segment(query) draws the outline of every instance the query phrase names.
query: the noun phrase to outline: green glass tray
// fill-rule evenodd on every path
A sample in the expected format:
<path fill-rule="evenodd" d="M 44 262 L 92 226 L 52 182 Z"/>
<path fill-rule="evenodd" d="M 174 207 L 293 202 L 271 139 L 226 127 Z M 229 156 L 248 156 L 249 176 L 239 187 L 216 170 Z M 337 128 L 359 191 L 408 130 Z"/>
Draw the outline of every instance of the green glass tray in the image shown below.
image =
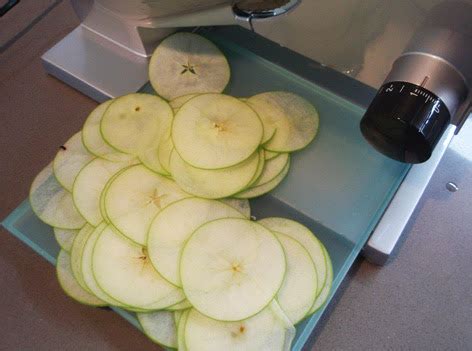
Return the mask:
<path fill-rule="evenodd" d="M 288 71 L 221 37 L 206 33 L 228 56 L 232 71 L 232 79 L 225 92 L 242 97 L 269 90 L 284 90 L 296 93 L 311 101 L 318 109 L 320 116 L 320 127 L 318 136 L 312 144 L 304 150 L 293 155 L 290 173 L 280 186 L 269 194 L 251 201 L 252 212 L 256 217 L 281 216 L 294 219 L 308 226 L 324 244 L 331 255 L 334 271 L 334 281 L 330 301 L 394 194 L 408 170 L 408 166 L 388 159 L 373 150 L 364 140 L 360 133 L 358 125 L 363 113 L 363 109 L 303 78 Z M 51 228 L 43 223 L 33 214 L 29 202 L 26 200 L 4 220 L 3 225 L 13 234 L 53 264 L 59 250 Z M 297 333 L 292 350 L 299 351 L 304 346 L 325 309 L 326 304 L 318 312 L 297 325 Z M 139 328 L 135 315 L 114 307 L 113 309 L 135 326 Z M 152 92 L 152 88 L 147 84 L 141 91 Z"/>

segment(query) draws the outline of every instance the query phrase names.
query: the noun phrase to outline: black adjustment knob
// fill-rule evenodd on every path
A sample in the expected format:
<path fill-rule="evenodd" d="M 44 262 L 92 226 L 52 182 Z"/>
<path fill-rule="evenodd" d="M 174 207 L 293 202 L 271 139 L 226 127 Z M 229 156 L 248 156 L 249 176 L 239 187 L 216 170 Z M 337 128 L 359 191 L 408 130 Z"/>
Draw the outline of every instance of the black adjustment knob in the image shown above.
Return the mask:
<path fill-rule="evenodd" d="M 405 82 L 389 82 L 382 86 L 363 117 L 360 124 L 362 134 L 375 149 L 389 157 L 402 162 L 411 163 L 420 163 L 429 159 L 436 144 L 450 122 L 450 114 L 443 102 L 433 93 L 417 85 Z"/>

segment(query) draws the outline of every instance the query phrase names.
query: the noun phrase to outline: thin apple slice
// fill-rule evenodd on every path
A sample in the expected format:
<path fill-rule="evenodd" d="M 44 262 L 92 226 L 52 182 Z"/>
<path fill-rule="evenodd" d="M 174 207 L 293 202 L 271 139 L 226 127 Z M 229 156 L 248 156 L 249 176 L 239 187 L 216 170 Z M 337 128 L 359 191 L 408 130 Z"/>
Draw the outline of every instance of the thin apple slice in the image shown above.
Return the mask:
<path fill-rule="evenodd" d="M 117 175 L 109 185 L 106 191 L 104 203 L 106 212 L 111 223 L 124 235 L 130 239 L 141 245 L 145 245 L 147 233 L 152 220 L 161 209 L 174 202 L 190 196 L 189 194 L 183 192 L 175 182 L 151 171 L 141 165 L 137 165 L 128 168 Z"/>
<path fill-rule="evenodd" d="M 163 139 L 159 145 L 158 150 L 158 156 L 159 162 L 162 167 L 163 170 L 170 175 L 170 163 L 171 155 L 174 149 L 174 147 L 170 133 L 165 137 Z"/>
<path fill-rule="evenodd" d="M 122 152 L 134 155 L 139 155 L 150 147 L 156 145 L 165 132 L 169 129 L 172 122 L 173 114 L 172 110 L 166 101 L 157 96 L 153 95 L 137 93 L 133 93 L 115 99 L 109 106 L 104 113 L 100 125 L 102 135 L 105 141 L 118 150 Z"/>
<path fill-rule="evenodd" d="M 105 204 L 105 196 L 108 189 L 110 185 L 116 177 L 126 170 L 126 167 L 115 174 L 109 179 L 104 188 L 100 196 L 99 204 L 100 212 L 103 218 L 106 223 L 111 224 L 111 222 L 106 211 Z"/>
<path fill-rule="evenodd" d="M 36 176 L 30 188 L 29 199 L 31 206 L 35 214 L 44 222 L 54 227 L 66 229 L 80 229 L 85 225 L 86 221 L 77 210 L 73 202 L 72 195 L 59 184 L 53 174 L 53 168 L 51 163 Z"/>
<path fill-rule="evenodd" d="M 251 187 L 239 193 L 234 195 L 235 198 L 240 198 L 249 199 L 257 197 L 267 193 L 272 190 L 280 184 L 284 179 L 288 173 L 290 168 L 290 162 L 288 162 L 280 174 L 270 181 L 266 183 L 259 186 Z"/>
<path fill-rule="evenodd" d="M 117 176 L 125 170 L 126 169 L 123 169 L 112 176 L 105 185 L 100 195 L 99 206 L 101 215 L 105 222 L 109 223 L 110 225 L 110 219 L 108 218 L 108 214 L 106 213 L 105 202 L 105 196 L 108 189 L 110 185 Z"/>
<path fill-rule="evenodd" d="M 144 333 L 154 342 L 166 347 L 173 348 L 177 348 L 177 331 L 174 319 L 174 313 L 169 311 L 155 311 L 157 312 L 141 313 L 137 313 L 137 318 L 141 326 Z"/>
<path fill-rule="evenodd" d="M 180 108 L 174 119 L 171 134 L 175 148 L 183 160 L 194 167 L 205 169 L 218 169 L 233 166 L 249 158 L 258 148 L 262 138 L 263 132 L 262 124 L 257 114 L 247 105 L 236 98 L 221 94 L 202 94 L 190 100 Z"/>
<path fill-rule="evenodd" d="M 76 280 L 85 291 L 92 293 L 85 282 L 82 273 L 82 267 L 81 263 L 83 250 L 89 238 L 96 228 L 87 223 L 78 233 L 75 238 L 71 249 L 70 258 L 71 269 L 74 276 Z"/>
<path fill-rule="evenodd" d="M 259 152 L 259 162 L 258 167 L 253 177 L 249 183 L 248 188 L 252 187 L 254 183 L 258 182 L 257 181 L 261 176 L 264 170 L 266 161 L 265 158 L 263 149 L 260 149 Z"/>
<path fill-rule="evenodd" d="M 131 155 L 119 152 L 119 151 L 113 148 L 107 143 L 103 139 L 100 129 L 100 124 L 104 113 L 109 106 L 114 101 L 111 99 L 97 106 L 90 114 L 85 121 L 82 131 L 82 141 L 86 149 L 92 154 L 98 157 L 113 161 L 119 162 L 126 161 L 132 157 Z"/>
<path fill-rule="evenodd" d="M 163 309 L 185 300 L 182 290 L 166 281 L 154 268 L 151 264 L 145 247 L 137 244 L 117 233 L 111 226 L 107 226 L 101 233 L 95 244 L 92 261 L 93 274 L 100 288 L 114 299 L 125 305 L 138 308 L 151 309 Z"/>
<path fill-rule="evenodd" d="M 166 167 L 161 161 L 159 153 L 159 148 L 160 150 L 162 144 L 167 143 L 171 140 L 170 133 L 170 128 L 163 132 L 161 137 L 155 140 L 153 146 L 141 153 L 139 156 L 140 161 L 148 168 L 157 173 L 166 176 L 170 176 L 170 172 L 168 170 L 168 166 Z M 165 162 L 169 160 L 164 159 Z"/>
<path fill-rule="evenodd" d="M 238 218 L 244 218 L 244 215 L 232 207 L 219 201 L 196 198 L 188 198 L 173 203 L 164 209 L 156 216 L 151 225 L 148 233 L 147 246 L 150 260 L 159 273 L 173 284 L 177 286 L 182 286 L 180 275 L 180 259 L 183 247 L 194 231 L 203 224 L 215 219 L 231 217 Z"/>
<path fill-rule="evenodd" d="M 126 162 L 114 162 L 100 158 L 96 158 L 84 167 L 82 169 L 77 176 L 73 188 L 73 198 L 77 209 L 88 222 L 94 226 L 96 226 L 104 220 L 100 210 L 100 197 L 108 181 L 116 174 L 123 169 L 131 165 L 136 163 L 135 159 L 131 159 Z"/>
<path fill-rule="evenodd" d="M 290 157 L 288 153 L 280 153 L 279 155 L 264 163 L 264 168 L 261 174 L 257 179 L 250 187 L 257 187 L 268 183 L 278 176 L 283 171 L 286 166 L 290 161 Z"/>
<path fill-rule="evenodd" d="M 278 128 L 287 128 L 288 124 L 284 116 L 280 110 L 275 108 L 274 105 L 270 99 L 269 100 L 270 96 L 266 96 L 267 93 L 262 93 L 251 97 L 246 99 L 245 98 L 245 102 L 254 109 L 263 123 L 264 133 L 261 144 L 267 143 L 271 139 L 273 138 Z"/>
<path fill-rule="evenodd" d="M 291 237 L 304 246 L 310 255 L 315 265 L 317 272 L 317 295 L 319 295 L 325 284 L 327 279 L 328 267 L 323 248 L 323 245 L 309 229 L 303 225 L 295 221 L 289 219 L 277 217 L 270 217 L 259 220 L 258 223 L 273 231 L 282 233 Z"/>
<path fill-rule="evenodd" d="M 264 131 L 262 139 L 260 144 L 264 144 L 273 138 L 276 132 L 277 127 L 273 120 L 274 118 L 271 113 L 272 113 L 271 108 L 260 102 L 260 99 L 253 97 L 255 98 L 248 98 L 241 100 L 248 104 L 258 115 L 262 122 Z"/>
<path fill-rule="evenodd" d="M 75 279 L 71 269 L 70 260 L 70 256 L 65 250 L 61 250 L 58 256 L 56 266 L 56 271 L 58 280 L 60 285 L 66 294 L 75 300 L 83 304 L 95 306 L 105 306 L 106 303 L 90 293 L 83 289 L 80 285 Z"/>
<path fill-rule="evenodd" d="M 196 93 L 218 92 L 222 92 L 228 83 L 230 76 L 230 67 L 225 57 L 222 53 L 212 42 L 197 34 L 180 32 L 170 36 L 162 41 L 153 53 L 149 66 L 149 75 L 150 81 L 153 87 L 158 94 L 168 100 L 171 100 L 184 95 Z"/>
<path fill-rule="evenodd" d="M 331 292 L 332 285 L 333 281 L 333 269 L 331 261 L 329 254 L 324 246 L 322 247 L 326 262 L 326 266 L 327 266 L 325 283 L 322 290 L 320 291 L 316 300 L 314 304 L 308 314 L 313 314 L 321 307 L 325 304 Z"/>
<path fill-rule="evenodd" d="M 213 199 L 225 198 L 237 193 L 246 188 L 253 178 L 257 171 L 260 158 L 257 151 L 248 159 L 234 166 L 222 169 L 210 170 L 196 168 L 185 162 L 174 149 L 171 158 L 170 167 L 172 176 L 178 185 L 185 191 L 190 194 L 204 198 Z"/>
<path fill-rule="evenodd" d="M 284 281 L 277 294 L 276 299 L 282 309 L 292 323 L 296 324 L 302 320 L 308 313 L 313 305 L 317 297 L 317 276 L 315 265 L 308 252 L 298 241 L 284 234 L 274 232 L 282 245 L 287 262 L 287 269 Z"/>
<path fill-rule="evenodd" d="M 180 271 L 183 288 L 187 298 L 198 311 L 213 319 L 228 321 L 235 321 L 244 319 L 254 315 L 266 307 L 275 296 L 281 285 L 284 278 L 286 267 L 285 255 L 280 243 L 271 231 L 255 222 L 245 219 L 219 219 L 207 223 L 198 228 L 186 243 L 181 256 Z"/>
<path fill-rule="evenodd" d="M 285 317 L 281 315 L 280 309 L 272 309 L 274 302 L 255 315 L 245 320 L 234 322 L 227 322 L 214 320 L 205 316 L 194 309 L 190 310 L 185 327 L 185 340 L 189 350 L 196 350 L 217 351 L 224 350 L 247 351 L 289 351 L 295 330 L 292 324 Z"/>
<path fill-rule="evenodd" d="M 266 134 L 270 134 L 274 128 L 275 132 L 271 138 L 265 141 L 264 148 L 271 151 L 278 152 L 292 152 L 303 148 L 309 144 L 317 134 L 319 122 L 318 112 L 313 105 L 303 98 L 292 93 L 280 91 L 263 93 L 250 97 L 247 102 L 259 115 L 263 123 Z"/>
<path fill-rule="evenodd" d="M 158 150 L 159 152 L 160 143 L 157 144 L 141 153 L 139 156 L 140 161 L 148 168 L 154 172 L 165 176 L 169 176 L 170 174 L 164 167 L 160 161 Z M 162 143 L 166 138 L 170 138 L 170 136 L 163 137 Z"/>
<path fill-rule="evenodd" d="M 180 351 L 187 351 L 187 348 L 185 338 L 185 328 L 189 314 L 190 310 L 185 310 L 180 317 L 179 320 L 177 327 L 177 341 L 178 347 L 176 348 Z"/>
<path fill-rule="evenodd" d="M 65 144 L 61 146 L 54 159 L 53 164 L 53 168 L 54 174 L 57 180 L 64 188 L 70 192 L 72 192 L 72 188 L 76 177 L 82 168 L 92 160 L 95 156 L 88 152 L 82 142 L 81 132 L 78 132 L 71 137 Z"/>
<path fill-rule="evenodd" d="M 71 248 L 75 237 L 79 231 L 78 229 L 68 229 L 54 228 L 54 233 L 56 240 L 61 248 L 62 249 L 70 253 Z"/>
<path fill-rule="evenodd" d="M 93 255 L 93 251 L 95 244 L 99 237 L 102 231 L 107 227 L 107 223 L 104 222 L 99 225 L 94 230 L 87 239 L 82 251 L 81 266 L 81 276 L 83 279 L 83 281 L 91 293 L 107 303 L 107 304 L 124 308 L 127 308 L 127 306 L 114 299 L 109 295 L 104 292 L 97 283 L 93 273 L 92 262 Z"/>

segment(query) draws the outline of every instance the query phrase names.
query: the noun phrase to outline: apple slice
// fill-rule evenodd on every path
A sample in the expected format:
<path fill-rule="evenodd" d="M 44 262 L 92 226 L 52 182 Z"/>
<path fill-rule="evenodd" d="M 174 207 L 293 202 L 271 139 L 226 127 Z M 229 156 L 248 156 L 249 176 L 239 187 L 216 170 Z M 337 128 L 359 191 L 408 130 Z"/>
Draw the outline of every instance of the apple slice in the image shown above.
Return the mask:
<path fill-rule="evenodd" d="M 161 161 L 159 153 L 159 148 L 160 150 L 162 144 L 169 143 L 169 139 L 171 142 L 170 132 L 170 128 L 163 132 L 161 137 L 155 140 L 153 146 L 141 153 L 139 156 L 140 161 L 148 168 L 157 173 L 166 176 L 170 176 L 170 172 L 168 170 L 168 166 L 166 167 Z M 168 164 L 168 160 L 164 159 L 164 161 L 167 161 L 166 165 Z M 173 144 L 171 147 L 173 148 Z"/>
<path fill-rule="evenodd" d="M 288 153 L 280 153 L 279 155 L 264 163 L 264 167 L 261 175 L 257 179 L 250 187 L 257 187 L 268 183 L 278 176 L 283 171 L 286 166 L 290 161 L 290 157 Z"/>
<path fill-rule="evenodd" d="M 87 223 L 78 233 L 75 238 L 71 249 L 70 258 L 71 269 L 74 276 L 76 280 L 80 285 L 83 289 L 91 293 L 92 292 L 88 287 L 84 280 L 82 273 L 82 267 L 81 263 L 83 250 L 89 238 L 96 228 Z"/>
<path fill-rule="evenodd" d="M 164 167 L 161 163 L 159 157 L 159 152 L 158 154 L 160 143 L 146 150 L 140 154 L 139 158 L 142 163 L 148 168 L 154 172 L 165 176 L 169 176 L 170 174 Z M 164 140 L 164 138 L 171 138 L 168 136 L 163 138 L 162 143 Z"/>
<path fill-rule="evenodd" d="M 289 219 L 277 217 L 270 217 L 259 220 L 258 223 L 273 231 L 282 233 L 291 237 L 304 246 L 310 255 L 315 265 L 317 272 L 317 295 L 319 295 L 325 284 L 328 272 L 328 267 L 324 252 L 323 245 L 309 229 L 303 225 L 295 221 Z"/>
<path fill-rule="evenodd" d="M 159 162 L 162 168 L 166 173 L 170 175 L 170 163 L 171 155 L 174 149 L 174 147 L 171 136 L 170 135 L 170 130 L 168 135 L 167 133 L 166 135 L 163 139 L 159 145 L 158 150 L 158 156 Z"/>
<path fill-rule="evenodd" d="M 90 293 L 83 289 L 73 276 L 70 263 L 70 256 L 65 250 L 61 250 L 58 256 L 56 266 L 56 271 L 58 280 L 60 285 L 66 294 L 75 300 L 83 304 L 95 306 L 105 306 L 106 303 Z"/>
<path fill-rule="evenodd" d="M 96 158 L 84 167 L 82 169 L 77 176 L 73 188 L 73 198 L 77 209 L 88 222 L 94 226 L 96 226 L 104 220 L 100 210 L 100 196 L 108 181 L 116 174 L 123 169 L 131 165 L 136 163 L 135 159 L 131 159 L 126 162 L 114 162 L 100 158 Z"/>
<path fill-rule="evenodd" d="M 285 255 L 280 243 L 271 231 L 255 222 L 245 219 L 218 219 L 207 223 L 198 228 L 186 243 L 181 256 L 180 269 L 182 285 L 186 296 L 189 301 L 199 312 L 213 319 L 227 321 L 238 321 L 254 315 L 266 307 L 275 296 L 281 285 L 284 278 L 286 267 Z"/>
<path fill-rule="evenodd" d="M 126 161 L 133 156 L 118 151 L 105 142 L 100 131 L 100 124 L 104 113 L 109 106 L 114 101 L 111 99 L 97 106 L 90 114 L 85 121 L 82 131 L 82 141 L 86 149 L 92 154 L 98 157 L 117 162 Z"/>
<path fill-rule="evenodd" d="M 180 317 L 179 320 L 177 327 L 177 341 L 178 347 L 176 348 L 180 351 L 187 351 L 187 348 L 185 338 L 185 328 L 189 314 L 190 310 L 185 310 Z"/>
<path fill-rule="evenodd" d="M 105 196 L 110 184 L 111 184 L 116 177 L 126 169 L 123 169 L 112 176 L 105 185 L 100 195 L 99 204 L 100 212 L 104 221 L 110 224 L 110 219 L 108 218 L 108 214 L 106 213 L 105 202 Z"/>
<path fill-rule="evenodd" d="M 222 169 L 210 170 L 196 168 L 187 163 L 180 157 L 178 153 L 174 150 L 171 157 L 170 166 L 172 176 L 176 182 L 183 190 L 192 195 L 210 199 L 216 199 L 228 197 L 245 189 L 254 177 L 257 171 L 260 158 L 257 151 L 248 159 L 234 166 Z"/>
<path fill-rule="evenodd" d="M 274 128 L 275 130 L 273 136 L 265 141 L 264 148 L 271 151 L 278 152 L 292 152 L 303 148 L 309 144 L 317 134 L 319 122 L 319 118 L 317 110 L 308 101 L 301 97 L 292 93 L 280 91 L 263 93 L 253 96 L 246 101 L 257 112 L 263 123 L 266 134 L 269 135 Z"/>
<path fill-rule="evenodd" d="M 293 326 L 282 314 L 281 310 L 272 308 L 273 303 L 255 315 L 245 320 L 234 322 L 228 322 L 213 320 L 200 313 L 195 309 L 191 309 L 187 318 L 185 329 L 185 340 L 189 350 L 194 350 L 217 351 L 223 350 L 248 351 L 289 351 L 295 330 Z"/>
<path fill-rule="evenodd" d="M 275 118 L 272 114 L 271 107 L 266 104 L 267 103 L 262 102 L 259 98 L 254 97 L 252 98 L 240 99 L 248 104 L 251 108 L 255 110 L 262 122 L 264 131 L 262 139 L 260 144 L 264 144 L 271 140 L 275 134 L 277 129 L 277 126 L 275 122 Z"/>
<path fill-rule="evenodd" d="M 149 75 L 150 81 L 153 87 L 158 94 L 168 100 L 188 94 L 214 92 L 222 92 L 228 83 L 230 76 L 230 67 L 225 57 L 222 53 L 213 43 L 199 35 L 191 33 L 180 32 L 170 36 L 161 42 L 152 55 L 149 66 Z"/>
<path fill-rule="evenodd" d="M 267 193 L 272 190 L 280 184 L 284 179 L 288 173 L 290 166 L 290 162 L 288 162 L 280 174 L 270 181 L 264 184 L 257 186 L 251 187 L 239 193 L 234 195 L 235 198 L 242 198 L 249 199 L 257 197 Z"/>
<path fill-rule="evenodd" d="M 92 263 L 93 251 L 95 244 L 99 237 L 102 231 L 107 227 L 107 223 L 103 222 L 95 228 L 88 238 L 83 248 L 82 252 L 81 263 L 80 261 L 81 275 L 83 281 L 91 293 L 107 303 L 107 304 L 124 308 L 129 307 L 114 299 L 102 290 L 97 283 L 93 273 Z"/>
<path fill-rule="evenodd" d="M 274 232 L 282 245 L 284 250 L 287 263 L 287 269 L 284 281 L 276 297 L 278 304 L 293 324 L 297 324 L 307 315 L 314 303 L 317 297 L 317 275 L 315 265 L 308 252 L 298 241 L 284 234 Z"/>
<path fill-rule="evenodd" d="M 106 110 L 103 115 L 100 126 L 102 135 L 105 141 L 118 150 L 122 152 L 134 155 L 138 155 L 157 144 L 165 132 L 169 129 L 172 122 L 173 114 L 172 110 L 166 101 L 154 95 L 136 93 L 132 93 L 115 99 Z"/>
<path fill-rule="evenodd" d="M 288 124 L 282 112 L 278 109 L 274 108 L 274 105 L 270 99 L 269 100 L 270 96 L 264 95 L 268 93 L 262 93 L 251 97 L 246 99 L 245 98 L 245 102 L 254 109 L 259 116 L 263 124 L 264 132 L 263 138 L 261 144 L 266 143 L 273 138 L 278 128 L 287 128 Z"/>
<path fill-rule="evenodd" d="M 56 240 L 61 248 L 62 249 L 70 253 L 71 248 L 75 237 L 79 231 L 78 229 L 67 229 L 55 228 L 53 229 Z"/>
<path fill-rule="evenodd" d="M 257 181 L 261 176 L 264 170 L 266 161 L 265 158 L 263 149 L 259 149 L 259 160 L 258 167 L 253 177 L 249 183 L 248 188 L 252 187 L 254 183 L 258 182 Z"/>
<path fill-rule="evenodd" d="M 93 274 L 100 288 L 114 299 L 125 305 L 138 308 L 151 309 L 163 309 L 183 301 L 185 297 L 182 290 L 166 281 L 154 268 L 150 262 L 146 248 L 135 243 L 114 231 L 111 226 L 107 226 L 101 233 L 95 244 L 92 261 Z"/>
<path fill-rule="evenodd" d="M 53 164 L 54 175 L 59 183 L 67 190 L 71 192 L 76 177 L 82 168 L 92 160 L 95 156 L 88 152 L 82 142 L 81 132 L 78 132 L 71 137 L 65 144 L 61 146 L 54 159 Z"/>
<path fill-rule="evenodd" d="M 333 270 L 331 260 L 329 254 L 324 246 L 322 248 L 325 256 L 327 269 L 326 272 L 326 276 L 325 283 L 322 290 L 320 291 L 316 300 L 314 304 L 308 314 L 312 314 L 316 312 L 320 307 L 324 305 L 328 298 L 331 291 L 333 280 Z"/>
<path fill-rule="evenodd" d="M 53 227 L 68 229 L 80 229 L 85 225 L 86 221 L 77 210 L 73 202 L 72 195 L 59 184 L 53 174 L 53 168 L 51 163 L 36 176 L 30 188 L 29 199 L 32 209 L 39 219 Z"/>
<path fill-rule="evenodd" d="M 106 212 L 111 223 L 124 235 L 130 239 L 141 245 L 145 245 L 147 233 L 152 220 L 161 209 L 176 201 L 191 196 L 183 192 L 175 182 L 151 171 L 141 165 L 137 165 L 128 168 L 117 175 L 109 185 L 106 191 L 104 203 Z"/>
<path fill-rule="evenodd" d="M 169 311 L 155 311 L 157 312 L 141 313 L 137 313 L 137 318 L 144 333 L 153 341 L 163 346 L 171 348 L 177 348 L 177 331 L 174 319 L 174 313 Z"/>
<path fill-rule="evenodd" d="M 188 198 L 173 203 L 161 211 L 154 219 L 150 227 L 148 235 L 147 246 L 150 260 L 159 273 L 170 282 L 177 286 L 182 286 L 180 275 L 180 259 L 183 247 L 194 231 L 203 224 L 215 219 L 231 217 L 240 218 L 244 218 L 243 214 L 230 206 L 218 201 L 195 198 Z"/>
<path fill-rule="evenodd" d="M 190 100 L 180 108 L 173 121 L 171 135 L 175 148 L 183 160 L 194 167 L 205 169 L 218 169 L 233 166 L 249 158 L 258 148 L 262 138 L 263 132 L 262 124 L 257 114 L 248 105 L 236 98 L 221 94 L 202 94 Z"/>

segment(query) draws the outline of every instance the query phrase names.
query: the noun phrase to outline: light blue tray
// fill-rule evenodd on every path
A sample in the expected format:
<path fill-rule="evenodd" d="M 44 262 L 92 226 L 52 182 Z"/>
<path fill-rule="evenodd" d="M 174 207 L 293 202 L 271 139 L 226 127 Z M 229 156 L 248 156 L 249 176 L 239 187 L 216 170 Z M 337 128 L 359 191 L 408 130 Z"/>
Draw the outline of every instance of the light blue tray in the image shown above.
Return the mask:
<path fill-rule="evenodd" d="M 251 201 L 252 212 L 256 217 L 281 216 L 297 220 L 308 226 L 326 246 L 332 258 L 334 271 L 334 283 L 330 300 L 356 258 L 408 170 L 408 166 L 388 159 L 373 150 L 362 138 L 358 125 L 364 111 L 359 107 L 320 87 L 262 58 L 243 48 L 209 33 L 209 37 L 225 52 L 231 65 L 232 77 L 226 92 L 236 96 L 249 96 L 259 92 L 274 90 L 287 90 L 304 96 L 317 107 L 320 115 L 320 127 L 319 134 L 313 143 L 306 149 L 293 155 L 290 173 L 281 185 L 269 195 Z M 42 223 L 33 213 L 27 199 L 2 222 L 8 230 L 53 264 L 59 250 L 50 227 Z M 302 349 L 325 309 L 325 306 L 315 314 L 298 325 L 293 350 L 298 351 Z M 133 314 L 115 308 L 113 309 L 135 326 L 139 327 Z M 148 84 L 141 91 L 153 92 Z"/>

